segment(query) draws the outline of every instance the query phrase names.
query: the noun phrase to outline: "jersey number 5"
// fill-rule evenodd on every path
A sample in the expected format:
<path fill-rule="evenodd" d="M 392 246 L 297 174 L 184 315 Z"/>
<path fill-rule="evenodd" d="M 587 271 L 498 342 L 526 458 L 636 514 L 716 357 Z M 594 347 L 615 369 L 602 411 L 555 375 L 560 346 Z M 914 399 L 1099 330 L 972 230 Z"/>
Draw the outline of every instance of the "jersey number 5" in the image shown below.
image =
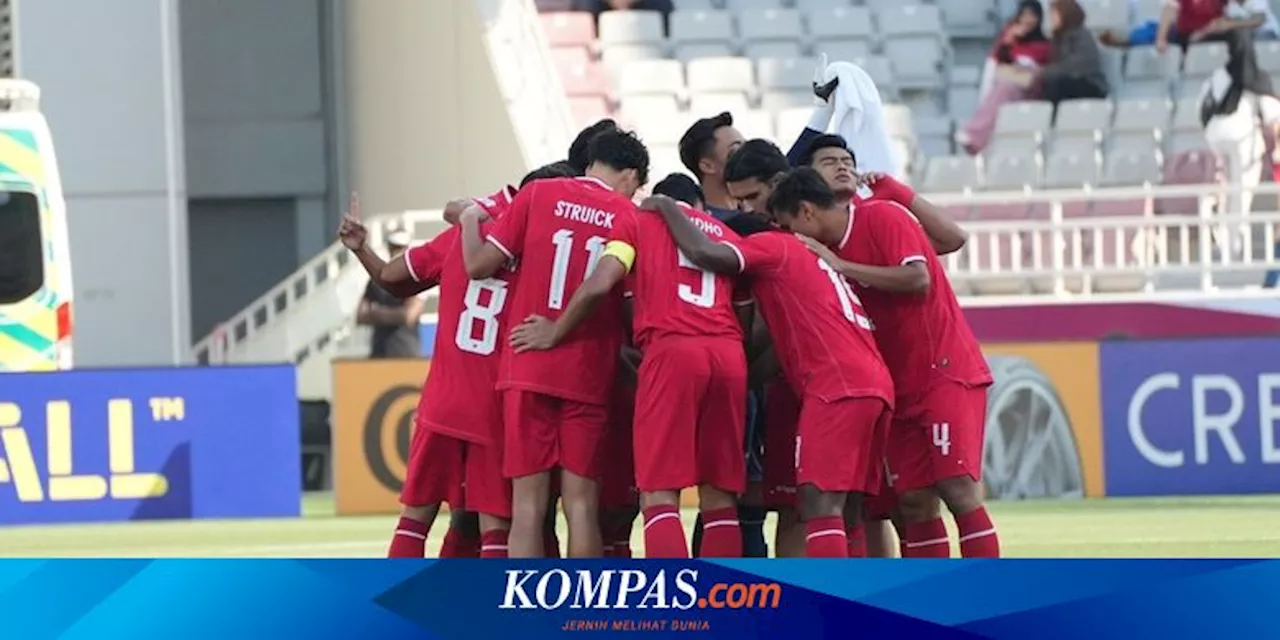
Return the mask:
<path fill-rule="evenodd" d="M 460 350 L 479 355 L 490 355 L 496 350 L 499 330 L 499 317 L 504 307 L 508 292 L 508 285 L 504 281 L 490 278 L 483 280 L 474 280 L 470 282 L 464 298 L 464 310 L 459 318 L 455 339 L 455 343 Z M 487 302 L 481 303 L 482 292 L 489 292 Z M 478 338 L 476 330 L 476 323 L 481 324 Z"/>
<path fill-rule="evenodd" d="M 714 306 L 715 298 L 715 274 L 702 269 L 695 264 L 682 252 L 678 252 L 679 260 L 679 266 L 697 271 L 701 275 L 700 287 L 696 293 L 691 285 L 679 284 L 678 291 L 679 298 L 683 301 L 701 308 L 710 308 Z"/>
<path fill-rule="evenodd" d="M 548 302 L 548 308 L 555 310 L 561 310 L 565 302 L 566 287 L 570 260 L 574 247 L 573 230 L 563 229 L 553 234 L 552 239 L 555 249 Z M 589 278 L 602 255 L 606 242 L 606 238 L 594 236 L 587 239 L 585 243 L 585 248 L 588 253 L 588 261 L 583 280 Z"/>

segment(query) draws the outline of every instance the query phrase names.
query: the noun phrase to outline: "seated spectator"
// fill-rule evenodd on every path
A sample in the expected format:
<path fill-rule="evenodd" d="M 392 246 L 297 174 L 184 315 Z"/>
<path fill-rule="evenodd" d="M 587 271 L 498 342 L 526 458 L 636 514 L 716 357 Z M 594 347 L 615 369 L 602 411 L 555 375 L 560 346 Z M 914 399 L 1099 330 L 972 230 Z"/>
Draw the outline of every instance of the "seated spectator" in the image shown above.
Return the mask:
<path fill-rule="evenodd" d="M 1089 98 L 1107 98 L 1109 87 L 1103 67 L 1101 52 L 1093 35 L 1085 26 L 1085 14 L 1077 0 L 1054 0 L 1050 8 L 1050 17 L 1052 32 L 1052 61 L 1040 70 L 1038 77 L 1041 84 L 1043 98 L 1056 104 L 1065 100 Z"/>
<path fill-rule="evenodd" d="M 1050 44 L 1043 31 L 1043 7 L 1038 0 L 1023 0 L 1016 15 L 1006 25 L 991 52 L 984 75 L 981 101 L 974 115 L 956 134 L 957 142 L 970 154 L 979 153 L 985 148 L 994 129 L 999 108 L 1006 103 L 1035 98 L 1035 87 L 1018 70 L 1033 72 L 1046 64 L 1050 57 Z"/>
<path fill-rule="evenodd" d="M 1099 39 L 1104 45 L 1120 47 L 1155 45 L 1162 51 L 1172 42 L 1184 46 L 1203 41 L 1229 41 L 1236 30 L 1252 30 L 1255 40 L 1270 40 L 1280 37 L 1280 25 L 1266 0 L 1170 0 L 1159 18 L 1142 21 L 1126 34 L 1108 30 L 1100 33 Z"/>
<path fill-rule="evenodd" d="M 1253 29 L 1254 41 L 1276 40 L 1280 37 L 1280 24 L 1271 8 L 1269 0 L 1236 0 L 1227 6 L 1225 15 L 1227 19 L 1239 22 Z"/>
<path fill-rule="evenodd" d="M 664 28 L 674 7 L 673 0 L 574 0 L 574 6 L 575 10 L 592 12 L 598 20 L 600 14 L 607 11 L 625 11 L 629 10 L 642 11 L 655 11 L 663 13 Z"/>

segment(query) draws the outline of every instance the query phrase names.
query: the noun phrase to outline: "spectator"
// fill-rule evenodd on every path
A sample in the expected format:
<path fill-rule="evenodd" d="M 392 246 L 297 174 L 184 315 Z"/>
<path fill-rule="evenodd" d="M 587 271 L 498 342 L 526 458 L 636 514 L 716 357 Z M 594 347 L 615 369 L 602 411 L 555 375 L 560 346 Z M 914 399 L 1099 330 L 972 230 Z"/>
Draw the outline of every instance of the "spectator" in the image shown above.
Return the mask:
<path fill-rule="evenodd" d="M 1159 18 L 1141 22 L 1126 34 L 1103 30 L 1098 39 L 1108 46 L 1127 47 L 1155 44 L 1162 52 L 1171 41 L 1182 46 L 1203 41 L 1225 41 L 1229 45 L 1236 35 L 1251 31 L 1255 40 L 1272 40 L 1280 36 L 1280 25 L 1266 0 L 1170 0 Z"/>
<path fill-rule="evenodd" d="M 1043 97 L 1056 104 L 1064 100 L 1107 97 L 1109 88 L 1103 67 L 1101 53 L 1097 42 L 1092 34 L 1085 26 L 1085 14 L 1077 0 L 1054 0 L 1050 8 L 1050 17 L 1052 32 L 1052 62 L 1041 69 L 1038 76 L 1041 83 Z"/>
<path fill-rule="evenodd" d="M 591 12 L 598 19 L 600 14 L 607 11 L 656 11 L 662 13 L 664 24 L 664 30 L 670 14 L 674 9 L 673 0 L 574 0 L 574 9 Z"/>
<path fill-rule="evenodd" d="M 1035 89 L 1029 74 L 1048 63 L 1050 55 L 1050 44 L 1043 31 L 1043 7 L 1039 0 L 1023 0 L 1016 15 L 1006 25 L 992 50 L 984 76 L 981 102 L 971 119 L 956 134 L 957 142 L 970 154 L 980 153 L 987 145 L 994 128 L 1000 107 L 1010 102 L 1034 98 Z"/>
<path fill-rule="evenodd" d="M 1269 0 L 1236 0 L 1228 5 L 1225 13 L 1227 19 L 1238 21 L 1252 27 L 1255 42 L 1280 39 L 1280 24 L 1271 8 Z"/>
<path fill-rule="evenodd" d="M 422 355 L 419 331 L 419 324 L 423 309 L 423 302 L 417 295 L 406 299 L 397 298 L 370 281 L 367 286 L 357 311 L 357 322 L 361 325 L 373 327 L 373 333 L 370 358 L 416 358 Z M 387 234 L 387 254 L 394 259 L 404 252 L 412 242 L 409 233 L 400 229 Z"/>

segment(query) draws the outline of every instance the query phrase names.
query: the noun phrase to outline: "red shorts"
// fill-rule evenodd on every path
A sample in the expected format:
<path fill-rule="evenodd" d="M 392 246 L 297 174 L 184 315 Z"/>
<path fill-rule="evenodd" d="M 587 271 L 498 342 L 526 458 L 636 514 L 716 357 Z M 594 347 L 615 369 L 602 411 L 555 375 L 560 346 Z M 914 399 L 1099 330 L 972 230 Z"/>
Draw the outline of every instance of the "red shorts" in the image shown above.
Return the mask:
<path fill-rule="evenodd" d="M 731 493 L 742 493 L 746 487 L 746 472 L 743 451 L 747 400 L 745 355 L 741 343 L 735 340 L 671 337 L 654 340 L 647 348 L 639 371 L 634 434 L 637 485 L 642 492 L 671 491 L 706 484 Z"/>
<path fill-rule="evenodd" d="M 878 493 L 882 482 L 885 440 L 892 418 L 888 403 L 874 397 L 853 397 L 840 399 L 829 403 L 810 396 L 803 399 L 796 443 L 797 485 L 811 484 L 823 492 L 854 492 L 872 494 Z"/>
<path fill-rule="evenodd" d="M 512 494 L 510 482 L 503 477 L 501 453 L 499 447 L 479 445 L 425 429 L 417 429 L 412 439 L 405 481 L 400 497 L 401 503 L 410 506 L 423 506 L 446 502 L 453 508 L 467 510 L 503 518 L 511 518 Z"/>
<path fill-rule="evenodd" d="M 976 481 L 981 481 L 987 402 L 986 388 L 969 386 L 958 382 L 940 380 L 916 406 L 911 419 L 895 419 L 889 434 L 886 457 L 894 488 L 899 493 L 931 487 L 943 480 L 967 475 Z"/>
<path fill-rule="evenodd" d="M 503 392 L 504 445 L 503 468 L 504 475 L 509 478 L 517 478 L 549 471 L 557 467 L 586 478 L 598 478 L 600 474 L 602 446 L 608 420 L 608 411 L 606 406 L 578 402 L 529 391 L 510 389 Z"/>
<path fill-rule="evenodd" d="M 890 483 L 890 477 L 888 473 L 882 473 L 882 482 L 878 494 L 873 496 L 869 495 L 864 498 L 862 505 L 862 513 L 864 521 L 890 520 L 894 509 L 897 504 L 897 495 Z"/>
<path fill-rule="evenodd" d="M 779 380 L 769 385 L 765 393 L 764 410 L 764 451 L 763 462 L 764 506 L 772 511 L 794 508 L 796 500 L 796 469 L 795 448 L 800 409 L 800 404 L 787 382 Z"/>
<path fill-rule="evenodd" d="M 604 461 L 602 471 L 600 491 L 600 510 L 608 510 L 638 506 L 638 493 L 635 485 L 634 460 L 632 441 L 632 424 L 636 389 L 619 381 L 615 386 L 609 409 L 610 419 L 604 442 Z"/>

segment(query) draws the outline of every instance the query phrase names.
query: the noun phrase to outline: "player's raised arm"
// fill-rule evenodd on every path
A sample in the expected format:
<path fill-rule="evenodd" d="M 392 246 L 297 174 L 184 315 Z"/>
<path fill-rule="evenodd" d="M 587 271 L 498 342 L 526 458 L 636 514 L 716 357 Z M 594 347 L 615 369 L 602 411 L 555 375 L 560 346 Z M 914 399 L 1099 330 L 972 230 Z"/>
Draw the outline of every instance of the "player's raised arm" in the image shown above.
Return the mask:
<path fill-rule="evenodd" d="M 910 187 L 885 174 L 877 173 L 869 173 L 859 176 L 862 182 L 873 187 L 877 194 L 885 197 L 907 208 L 916 218 L 925 232 L 938 255 L 945 255 L 956 252 L 963 248 L 969 236 L 954 220 L 926 198 L 918 194 Z"/>
<path fill-rule="evenodd" d="M 651 196 L 642 202 L 640 208 L 660 214 L 681 252 L 700 268 L 723 274 L 739 274 L 744 266 L 738 254 L 730 245 L 712 242 L 680 209 L 673 199 L 660 196 Z"/>
<path fill-rule="evenodd" d="M 610 295 L 619 282 L 625 277 L 636 252 L 631 247 L 615 241 L 609 243 L 591 275 L 575 292 L 561 315 L 554 321 L 539 315 L 530 316 L 524 322 L 512 329 L 509 338 L 510 343 L 517 353 L 533 350 L 548 350 L 561 343 L 578 325 L 591 316 L 601 302 Z"/>
<path fill-rule="evenodd" d="M 344 215 L 338 230 L 339 239 L 357 258 L 373 283 L 392 295 L 401 298 L 409 298 L 433 286 L 434 283 L 426 284 L 417 282 L 409 276 L 408 271 L 388 270 L 387 266 L 406 262 L 403 255 L 395 255 L 391 261 L 385 261 L 367 244 L 367 230 L 362 221 L 359 201 L 357 192 L 351 192 L 348 211 Z"/>

